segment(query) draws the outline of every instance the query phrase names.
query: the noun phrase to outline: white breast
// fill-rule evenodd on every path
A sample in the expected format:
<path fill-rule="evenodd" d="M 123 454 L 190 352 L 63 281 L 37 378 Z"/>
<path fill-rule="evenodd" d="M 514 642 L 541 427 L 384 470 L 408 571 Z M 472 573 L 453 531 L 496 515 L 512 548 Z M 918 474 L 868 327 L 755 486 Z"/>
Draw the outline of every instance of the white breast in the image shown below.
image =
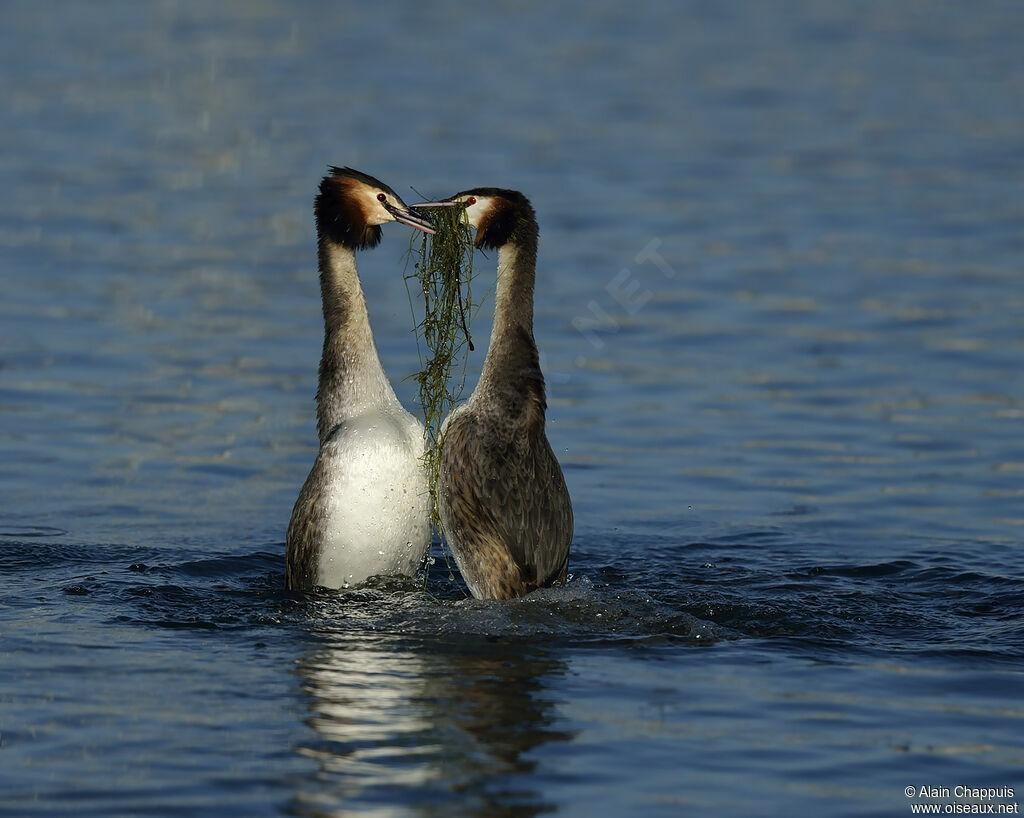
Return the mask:
<path fill-rule="evenodd" d="M 373 575 L 413 575 L 430 546 L 431 534 L 428 486 L 422 460 L 424 442 L 422 425 L 400 406 L 361 415 L 342 422 L 324 443 L 319 455 L 324 461 L 328 490 L 324 499 L 325 531 L 320 557 L 318 584 L 336 588 L 353 585 Z"/>

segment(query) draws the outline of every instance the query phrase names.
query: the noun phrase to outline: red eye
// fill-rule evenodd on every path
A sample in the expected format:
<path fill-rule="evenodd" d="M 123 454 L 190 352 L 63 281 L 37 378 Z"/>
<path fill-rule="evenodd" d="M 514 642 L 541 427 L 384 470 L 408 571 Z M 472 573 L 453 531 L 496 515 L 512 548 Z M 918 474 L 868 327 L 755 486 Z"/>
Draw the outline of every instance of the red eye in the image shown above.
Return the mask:
<path fill-rule="evenodd" d="M 378 193 L 377 196 L 378 201 L 382 202 L 382 203 L 386 202 L 387 198 L 385 194 L 383 193 Z"/>
<path fill-rule="evenodd" d="M 477 201 L 475 196 L 469 196 L 466 200 L 466 206 L 470 206 L 476 203 L 476 201 Z"/>

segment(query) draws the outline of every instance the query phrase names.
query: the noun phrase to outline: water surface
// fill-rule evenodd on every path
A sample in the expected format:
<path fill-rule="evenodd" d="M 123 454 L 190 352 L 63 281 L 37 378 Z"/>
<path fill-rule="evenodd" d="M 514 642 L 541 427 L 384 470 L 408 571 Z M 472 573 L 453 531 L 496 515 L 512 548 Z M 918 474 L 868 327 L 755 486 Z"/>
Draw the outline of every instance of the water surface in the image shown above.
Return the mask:
<path fill-rule="evenodd" d="M 1024 290 L 1019 286 L 1024 235 L 1024 7 L 1014 3 L 809 3 L 770 4 L 521 4 L 472 10 L 453 3 L 366 8 L 276 3 L 113 3 L 97 8 L 8 4 L 0 37 L 0 245 L 4 290 L 0 310 L 0 815 L 596 815 L 909 814 L 908 786 L 1024 787 L 1024 627 L 1024 375 Z M 315 451 L 313 395 L 321 335 L 311 200 L 327 164 L 348 164 L 381 177 L 410 201 L 483 184 L 518 188 L 532 198 L 542 226 L 535 327 L 549 388 L 548 431 L 573 496 L 577 522 L 569 585 L 506 604 L 468 600 L 437 549 L 427 579 L 303 595 L 283 591 L 283 529 Z M 381 358 L 409 407 L 419 364 L 402 267 L 409 234 L 392 225 L 381 247 L 359 260 Z M 492 282 L 494 257 L 478 260 L 477 293 Z M 472 326 L 479 340 L 488 336 L 487 304 Z M 483 342 L 468 367 L 471 385 L 483 359 Z"/>

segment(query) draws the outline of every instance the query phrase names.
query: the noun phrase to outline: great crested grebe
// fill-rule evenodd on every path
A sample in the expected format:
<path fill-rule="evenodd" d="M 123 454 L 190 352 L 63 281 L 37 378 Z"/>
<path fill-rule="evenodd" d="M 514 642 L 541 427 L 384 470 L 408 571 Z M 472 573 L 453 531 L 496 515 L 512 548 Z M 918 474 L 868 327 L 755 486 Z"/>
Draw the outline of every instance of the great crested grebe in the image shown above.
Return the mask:
<path fill-rule="evenodd" d="M 325 331 L 317 395 L 319 453 L 294 506 L 286 537 L 286 582 L 289 589 L 348 587 L 376 574 L 413 575 L 424 557 L 431 541 L 428 483 L 421 458 L 424 452 L 424 427 L 399 402 L 383 370 L 376 349 L 355 261 L 355 251 L 374 247 L 380 242 L 382 224 L 395 221 L 432 234 L 430 223 L 408 209 L 393 190 L 376 179 L 352 169 L 332 167 L 321 182 L 315 204 L 320 280 Z"/>
<path fill-rule="evenodd" d="M 546 395 L 533 328 L 533 304 L 538 228 L 533 208 L 526 197 L 518 191 L 476 187 L 443 201 L 412 206 L 464 205 L 469 224 L 476 230 L 475 246 L 499 251 L 494 318 L 489 346 L 479 381 L 468 401 L 453 410 L 442 426 L 439 486 L 439 507 L 443 527 L 457 564 L 474 597 L 509 600 L 566 578 L 573 527 L 572 506 L 562 471 L 545 434 Z"/>

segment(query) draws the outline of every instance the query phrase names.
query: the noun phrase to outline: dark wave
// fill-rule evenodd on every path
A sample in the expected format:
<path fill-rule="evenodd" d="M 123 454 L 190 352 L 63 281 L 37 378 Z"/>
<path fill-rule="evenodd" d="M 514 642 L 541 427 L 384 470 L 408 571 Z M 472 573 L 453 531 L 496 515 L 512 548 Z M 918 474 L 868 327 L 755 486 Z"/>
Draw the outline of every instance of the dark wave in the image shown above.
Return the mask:
<path fill-rule="evenodd" d="M 32 575 L 47 588 L 56 582 L 70 604 L 99 606 L 93 614 L 155 628 L 240 630 L 280 626 L 306 633 L 322 629 L 435 638 L 469 635 L 507 639 L 592 644 L 672 640 L 704 645 L 726 640 L 759 639 L 767 644 L 823 653 L 909 651 L 921 657 L 969 655 L 986 662 L 1019 662 L 1024 654 L 1024 635 L 1018 625 L 1024 615 L 1024 580 L 958 565 L 931 565 L 915 559 L 839 563 L 780 558 L 777 552 L 760 550 L 767 540 L 784 552 L 784 545 L 766 531 L 721 542 L 676 542 L 660 537 L 632 540 L 628 554 L 617 546 L 610 560 L 590 555 L 608 553 L 607 544 L 579 542 L 569 583 L 506 603 L 470 599 L 438 550 L 426 579 L 376 578 L 361 586 L 341 591 L 285 592 L 280 546 L 167 559 L 170 553 L 111 545 L 76 547 L 67 544 L 9 543 L 0 559 L 2 570 L 15 572 L 23 589 L 32 586 Z"/>

